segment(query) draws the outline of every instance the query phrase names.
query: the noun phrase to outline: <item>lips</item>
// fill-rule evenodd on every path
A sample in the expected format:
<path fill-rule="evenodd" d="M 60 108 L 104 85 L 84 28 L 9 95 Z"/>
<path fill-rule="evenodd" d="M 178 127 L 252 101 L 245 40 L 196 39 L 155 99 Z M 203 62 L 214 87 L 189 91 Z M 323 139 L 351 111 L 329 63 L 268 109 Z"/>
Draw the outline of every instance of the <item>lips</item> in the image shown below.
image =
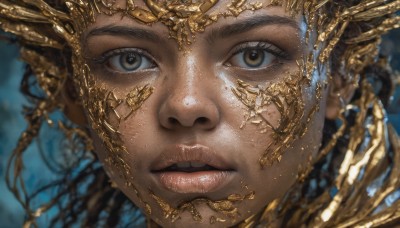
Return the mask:
<path fill-rule="evenodd" d="M 178 193 L 204 193 L 216 191 L 226 185 L 232 180 L 234 173 L 234 166 L 226 161 L 214 151 L 207 147 L 202 145 L 195 145 L 191 146 L 185 145 L 173 145 L 175 146 L 168 147 L 157 157 L 155 161 L 151 166 L 151 171 L 161 185 L 168 190 Z"/>

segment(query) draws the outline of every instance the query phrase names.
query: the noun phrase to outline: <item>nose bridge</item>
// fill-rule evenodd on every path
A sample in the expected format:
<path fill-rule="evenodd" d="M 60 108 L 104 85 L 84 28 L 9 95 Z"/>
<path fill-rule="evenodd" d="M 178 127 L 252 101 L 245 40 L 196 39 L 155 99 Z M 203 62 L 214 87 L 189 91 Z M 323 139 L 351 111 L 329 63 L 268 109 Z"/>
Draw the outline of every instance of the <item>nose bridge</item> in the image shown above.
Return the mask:
<path fill-rule="evenodd" d="M 187 56 L 182 56 L 179 58 L 174 77 L 174 90 L 172 95 L 178 97 L 182 97 L 179 99 L 183 99 L 184 103 L 189 102 L 186 104 L 193 104 L 195 97 L 199 95 L 197 90 L 201 89 L 201 79 L 202 77 L 200 68 L 200 59 L 193 55 L 189 55 Z"/>
<path fill-rule="evenodd" d="M 178 59 L 177 65 L 170 77 L 169 82 L 169 88 L 168 93 L 162 105 L 159 113 L 159 117 L 161 125 L 167 128 L 192 127 L 197 126 L 204 129 L 214 128 L 219 119 L 218 106 L 213 96 L 208 92 L 211 81 L 209 80 L 214 77 L 208 73 L 206 74 L 203 72 L 208 71 L 209 67 L 203 65 L 200 58 L 195 55 L 187 54 Z"/>

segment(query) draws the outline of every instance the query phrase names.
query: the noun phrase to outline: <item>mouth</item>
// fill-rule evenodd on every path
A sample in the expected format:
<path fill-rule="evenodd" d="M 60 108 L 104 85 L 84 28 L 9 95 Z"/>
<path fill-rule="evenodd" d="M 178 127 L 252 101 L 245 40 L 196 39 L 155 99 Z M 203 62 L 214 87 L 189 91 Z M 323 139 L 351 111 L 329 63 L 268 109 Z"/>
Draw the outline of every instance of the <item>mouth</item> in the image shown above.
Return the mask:
<path fill-rule="evenodd" d="M 231 165 L 207 147 L 199 145 L 191 146 L 181 145 L 177 145 L 164 151 L 156 160 L 152 167 L 151 172 L 155 177 L 157 182 L 164 188 L 175 193 L 207 193 L 216 191 L 222 188 L 232 181 L 235 173 L 234 165 Z"/>
<path fill-rule="evenodd" d="M 172 165 L 164 169 L 158 171 L 161 172 L 183 172 L 188 173 L 206 171 L 218 171 L 219 169 L 205 163 L 192 161 L 189 161 L 185 162 L 180 162 Z"/>

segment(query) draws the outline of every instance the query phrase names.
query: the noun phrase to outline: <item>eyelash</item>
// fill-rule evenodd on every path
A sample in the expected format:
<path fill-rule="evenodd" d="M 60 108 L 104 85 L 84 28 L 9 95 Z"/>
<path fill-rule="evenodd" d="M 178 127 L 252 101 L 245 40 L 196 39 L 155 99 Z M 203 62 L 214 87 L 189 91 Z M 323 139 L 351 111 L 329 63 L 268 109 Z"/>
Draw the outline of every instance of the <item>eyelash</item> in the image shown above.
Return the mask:
<path fill-rule="evenodd" d="M 231 53 L 232 53 L 229 58 L 230 60 L 234 56 L 242 52 L 247 51 L 252 49 L 256 49 L 270 53 L 276 57 L 277 63 L 268 67 L 273 67 L 274 65 L 282 63 L 281 60 L 289 60 L 291 59 L 289 54 L 280 48 L 274 45 L 267 42 L 261 41 L 256 42 L 248 42 L 242 43 L 236 46 Z M 128 74 L 134 72 L 125 72 L 127 73 L 116 71 L 106 64 L 110 59 L 116 56 L 121 55 L 132 53 L 136 53 L 146 58 L 154 65 L 152 68 L 157 67 L 157 65 L 154 59 L 151 54 L 144 50 L 139 48 L 121 48 L 106 52 L 97 58 L 90 59 L 96 64 L 99 65 L 103 68 L 107 68 L 108 71 L 113 74 Z M 232 66 L 232 63 L 226 63 L 227 66 Z"/>
<path fill-rule="evenodd" d="M 140 55 L 146 58 L 156 67 L 157 65 L 154 59 L 150 53 L 142 49 L 138 48 L 119 48 L 121 49 L 117 49 L 105 52 L 100 57 L 91 59 L 94 63 L 103 67 L 110 68 L 110 67 L 105 65 L 111 58 L 116 56 L 121 55 L 132 53 L 135 53 Z M 114 73 L 119 74 L 125 74 L 127 73 L 118 72 L 114 70 L 110 69 L 108 69 Z M 133 73 L 131 72 L 126 72 L 129 73 Z"/>
<path fill-rule="evenodd" d="M 255 42 L 248 42 L 242 43 L 235 47 L 231 55 L 229 56 L 231 57 L 241 52 L 246 51 L 250 49 L 259 49 L 265 51 L 274 55 L 279 59 L 277 60 L 289 60 L 291 59 L 288 53 L 274 45 L 267 42 L 259 41 Z M 255 45 L 253 44 L 256 43 Z"/>

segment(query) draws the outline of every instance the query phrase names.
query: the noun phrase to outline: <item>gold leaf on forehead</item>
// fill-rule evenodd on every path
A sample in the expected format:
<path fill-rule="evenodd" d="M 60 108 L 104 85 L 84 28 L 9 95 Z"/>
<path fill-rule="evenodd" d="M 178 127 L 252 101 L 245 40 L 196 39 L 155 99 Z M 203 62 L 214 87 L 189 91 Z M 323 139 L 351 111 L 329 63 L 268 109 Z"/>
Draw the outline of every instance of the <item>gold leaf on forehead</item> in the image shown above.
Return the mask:
<path fill-rule="evenodd" d="M 233 0 L 220 12 L 209 13 L 212 7 L 219 3 L 220 0 L 143 0 L 146 7 L 138 7 L 133 0 L 125 0 L 126 8 L 117 7 L 115 1 L 93 0 L 86 2 L 79 0 L 68 0 L 66 3 L 69 8 L 71 13 L 74 17 L 76 27 L 82 32 L 89 24 L 94 22 L 95 18 L 94 14 L 97 13 L 109 15 L 121 14 L 123 16 L 128 16 L 141 23 L 150 25 L 157 22 L 160 22 L 168 27 L 170 38 L 175 39 L 180 49 L 183 49 L 185 45 L 190 45 L 195 39 L 196 34 L 204 31 L 206 27 L 217 21 L 220 17 L 237 16 L 244 11 L 249 10 L 256 10 L 262 8 L 262 3 L 258 2 L 251 3 L 247 3 L 247 0 Z"/>

